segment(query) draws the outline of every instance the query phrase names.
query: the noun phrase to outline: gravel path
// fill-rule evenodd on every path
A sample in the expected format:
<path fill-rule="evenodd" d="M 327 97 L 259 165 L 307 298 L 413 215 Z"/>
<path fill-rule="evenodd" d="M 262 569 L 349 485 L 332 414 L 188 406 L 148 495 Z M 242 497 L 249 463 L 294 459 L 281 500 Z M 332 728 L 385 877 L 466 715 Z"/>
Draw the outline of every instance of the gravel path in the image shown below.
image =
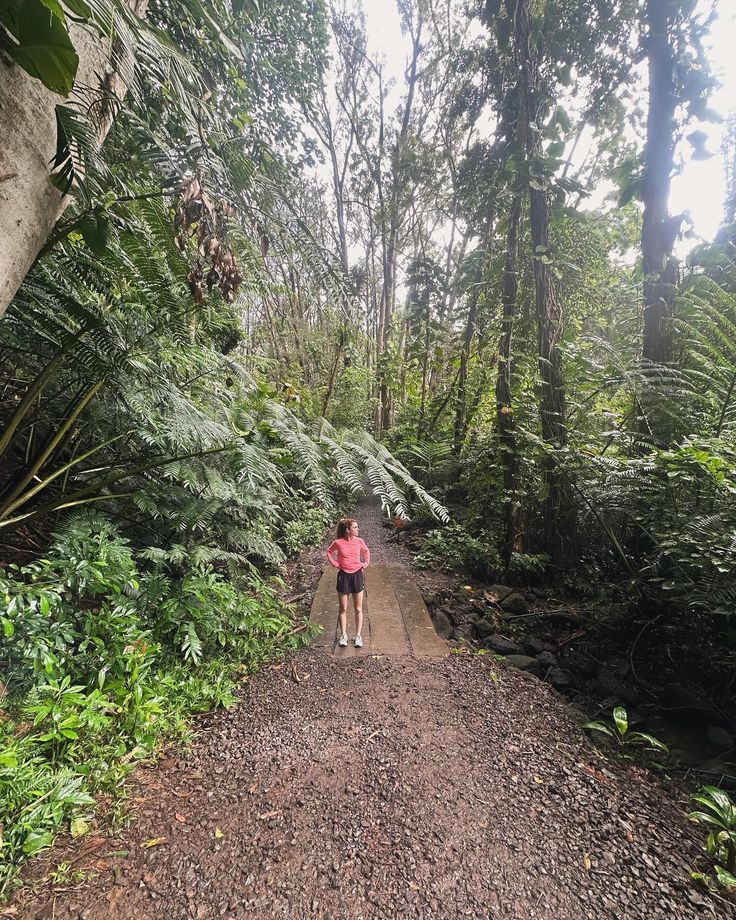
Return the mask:
<path fill-rule="evenodd" d="M 355 658 L 343 662 L 307 649 L 250 680 L 238 709 L 212 716 L 194 751 L 139 772 L 132 800 L 137 820 L 119 840 L 74 842 L 54 859 L 76 859 L 75 868 L 97 868 L 96 878 L 78 891 L 45 891 L 21 910 L 24 917 L 106 920 L 241 917 L 278 918 L 480 918 L 539 920 L 729 917 L 731 908 L 695 892 L 687 875 L 700 852 L 701 832 L 686 822 L 686 799 L 634 765 L 607 764 L 583 736 L 570 710 L 548 685 L 481 656 L 455 656 L 442 660 Z M 389 545 L 361 513 L 361 528 L 376 560 L 397 563 L 401 548 Z"/>

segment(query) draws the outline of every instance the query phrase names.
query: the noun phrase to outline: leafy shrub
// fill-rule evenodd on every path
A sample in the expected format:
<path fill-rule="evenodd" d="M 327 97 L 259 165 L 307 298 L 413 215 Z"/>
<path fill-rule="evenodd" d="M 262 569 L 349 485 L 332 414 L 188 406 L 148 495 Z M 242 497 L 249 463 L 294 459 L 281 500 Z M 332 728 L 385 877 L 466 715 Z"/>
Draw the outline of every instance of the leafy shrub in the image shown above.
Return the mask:
<path fill-rule="evenodd" d="M 716 877 L 719 883 L 728 889 L 736 889 L 736 805 L 725 791 L 713 786 L 705 786 L 693 799 L 700 807 L 688 816 L 691 821 L 704 824 L 708 827 L 707 850 L 715 863 Z M 709 885 L 709 878 L 701 873 L 694 873 L 695 878 Z"/>
<path fill-rule="evenodd" d="M 421 553 L 416 557 L 415 564 L 421 567 L 440 568 L 444 566 L 463 571 L 480 578 L 491 578 L 503 567 L 492 536 L 486 532 L 481 530 L 472 535 L 462 524 L 451 524 L 434 530 L 421 538 Z"/>
<path fill-rule="evenodd" d="M 582 727 L 602 734 L 614 740 L 619 746 L 642 745 L 661 752 L 668 753 L 668 747 L 653 735 L 638 731 L 632 731 L 629 724 L 627 710 L 623 707 L 616 707 L 613 711 L 613 721 L 611 725 L 600 721 L 591 721 L 584 723 Z"/>
<path fill-rule="evenodd" d="M 537 554 L 517 553 L 512 553 L 508 570 L 512 583 L 525 582 L 529 584 L 541 582 L 545 576 L 551 561 L 550 556 L 544 553 Z"/>
<path fill-rule="evenodd" d="M 81 808 L 90 809 L 95 791 L 116 792 L 138 759 L 152 757 L 162 739 L 188 738 L 191 713 L 235 703 L 235 675 L 254 670 L 277 653 L 296 647 L 311 636 L 307 629 L 295 635 L 289 611 L 279 599 L 280 581 L 264 578 L 253 568 L 246 568 L 236 584 L 206 565 L 184 570 L 179 577 L 161 572 L 140 573 L 128 544 L 111 525 L 85 517 L 73 520 L 55 536 L 48 557 L 26 566 L 9 566 L 0 572 L 0 664 L 9 677 L 4 711 L 0 707 L 0 829 L 0 896 L 13 885 L 23 861 L 52 843 L 54 835 Z"/>
<path fill-rule="evenodd" d="M 284 528 L 284 542 L 290 555 L 295 555 L 306 547 L 319 543 L 327 530 L 333 522 L 333 515 L 327 511 L 319 508 L 311 508 L 305 505 L 294 519 L 287 522 Z"/>
<path fill-rule="evenodd" d="M 85 778 L 68 766 L 56 767 L 34 750 L 32 739 L 16 737 L 13 732 L 16 727 L 12 722 L 6 723 L 0 731 L 0 825 L 4 829 L 0 839 L 0 897 L 6 892 L 15 879 L 18 867 L 29 858 L 52 844 L 56 831 L 81 807 L 89 807 L 94 800 L 84 788 Z"/>

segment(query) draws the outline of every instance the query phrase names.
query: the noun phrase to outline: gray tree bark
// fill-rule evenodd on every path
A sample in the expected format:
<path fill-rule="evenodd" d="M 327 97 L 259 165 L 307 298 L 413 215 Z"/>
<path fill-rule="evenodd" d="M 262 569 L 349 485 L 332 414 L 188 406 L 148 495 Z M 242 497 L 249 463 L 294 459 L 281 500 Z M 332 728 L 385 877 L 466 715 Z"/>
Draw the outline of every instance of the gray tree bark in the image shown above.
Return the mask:
<path fill-rule="evenodd" d="M 78 101 L 80 89 L 86 98 L 94 99 L 102 87 L 122 99 L 127 89 L 121 78 L 111 68 L 112 40 L 85 26 L 71 23 L 70 36 L 80 59 L 73 98 L 65 100 L 3 56 L 0 56 L 0 122 L 6 127 L 0 136 L 0 308 L 1 318 L 32 265 L 53 227 L 71 200 L 54 186 L 50 177 L 50 163 L 55 153 L 57 139 L 55 105 Z M 112 116 L 103 112 L 97 120 L 97 142 L 100 146 L 112 123 Z M 139 18 L 145 15 L 148 0 L 129 0 L 129 6 Z"/>

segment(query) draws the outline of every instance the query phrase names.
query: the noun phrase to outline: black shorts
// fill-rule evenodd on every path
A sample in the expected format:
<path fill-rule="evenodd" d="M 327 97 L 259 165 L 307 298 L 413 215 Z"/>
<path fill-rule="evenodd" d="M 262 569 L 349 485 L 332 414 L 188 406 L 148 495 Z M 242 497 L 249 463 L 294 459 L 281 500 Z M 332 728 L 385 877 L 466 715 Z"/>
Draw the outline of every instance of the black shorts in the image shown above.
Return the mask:
<path fill-rule="evenodd" d="M 364 577 L 362 569 L 352 573 L 348 573 L 340 569 L 337 575 L 337 592 L 342 595 L 355 594 L 364 590 Z"/>

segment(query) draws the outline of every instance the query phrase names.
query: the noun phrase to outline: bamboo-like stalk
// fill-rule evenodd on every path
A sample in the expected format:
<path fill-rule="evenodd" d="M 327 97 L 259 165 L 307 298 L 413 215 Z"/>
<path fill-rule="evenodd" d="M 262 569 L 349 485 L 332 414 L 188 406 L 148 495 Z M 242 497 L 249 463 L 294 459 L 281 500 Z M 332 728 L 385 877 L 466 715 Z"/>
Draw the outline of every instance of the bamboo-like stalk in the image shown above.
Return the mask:
<path fill-rule="evenodd" d="M 49 485 L 60 476 L 67 474 L 76 466 L 99 451 L 124 438 L 129 436 L 134 432 L 128 431 L 99 444 L 60 467 L 42 480 L 35 486 L 21 495 L 6 508 L 0 509 L 0 520 L 17 509 Z"/>
<path fill-rule="evenodd" d="M 184 460 L 222 452 L 233 446 L 229 444 L 223 446 L 162 459 L 141 464 L 121 470 L 95 482 L 66 496 L 62 496 L 34 510 L 4 520 L 0 519 L 0 529 L 14 526 L 21 522 L 64 508 L 101 500 L 108 498 L 123 497 L 123 495 L 99 495 L 100 490 L 130 476 Z"/>
<path fill-rule="evenodd" d="M 34 402 L 46 386 L 54 372 L 63 362 L 66 352 L 62 351 L 55 355 L 36 377 L 27 390 L 13 414 L 8 421 L 4 430 L 0 435 L 0 459 L 2 459 L 13 441 L 14 435 Z"/>
<path fill-rule="evenodd" d="M 53 454 L 58 445 L 77 422 L 80 415 L 106 382 L 104 378 L 91 386 L 78 401 L 76 405 L 64 422 L 56 431 L 48 443 L 39 454 L 27 471 L 0 504 L 0 519 L 17 505 L 14 501 L 37 475 Z"/>

